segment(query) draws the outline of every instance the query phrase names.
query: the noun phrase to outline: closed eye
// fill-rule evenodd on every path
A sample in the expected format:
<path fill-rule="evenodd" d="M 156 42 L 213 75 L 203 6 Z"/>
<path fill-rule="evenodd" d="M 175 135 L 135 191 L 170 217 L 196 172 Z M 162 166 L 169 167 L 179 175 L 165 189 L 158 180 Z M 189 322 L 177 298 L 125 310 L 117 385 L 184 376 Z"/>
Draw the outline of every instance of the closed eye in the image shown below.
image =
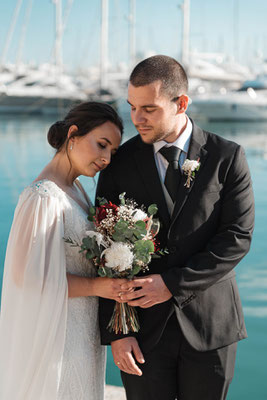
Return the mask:
<path fill-rule="evenodd" d="M 101 149 L 105 149 L 106 147 L 106 145 L 101 144 L 103 143 L 98 143 L 98 145 Z"/>
<path fill-rule="evenodd" d="M 152 113 L 157 110 L 155 109 L 157 108 L 151 108 L 144 110 L 148 113 Z"/>

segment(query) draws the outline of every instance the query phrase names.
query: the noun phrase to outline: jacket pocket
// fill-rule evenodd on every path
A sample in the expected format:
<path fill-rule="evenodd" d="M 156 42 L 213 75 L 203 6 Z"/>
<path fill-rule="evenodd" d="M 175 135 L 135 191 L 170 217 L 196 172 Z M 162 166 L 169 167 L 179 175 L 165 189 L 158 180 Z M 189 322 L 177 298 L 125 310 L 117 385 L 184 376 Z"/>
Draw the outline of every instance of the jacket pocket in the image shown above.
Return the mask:
<path fill-rule="evenodd" d="M 209 184 L 205 186 L 204 185 L 200 186 L 198 190 L 201 191 L 205 192 L 206 193 L 212 193 L 221 191 L 223 188 L 223 184 Z"/>

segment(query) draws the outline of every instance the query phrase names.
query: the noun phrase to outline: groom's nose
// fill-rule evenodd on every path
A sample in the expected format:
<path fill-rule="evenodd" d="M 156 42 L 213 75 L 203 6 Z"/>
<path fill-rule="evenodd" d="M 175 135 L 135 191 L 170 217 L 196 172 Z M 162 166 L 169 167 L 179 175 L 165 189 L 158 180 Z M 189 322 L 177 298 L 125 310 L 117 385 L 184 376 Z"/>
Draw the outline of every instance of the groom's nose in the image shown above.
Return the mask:
<path fill-rule="evenodd" d="M 142 109 L 133 111 L 132 110 L 131 117 L 134 124 L 135 125 L 142 124 L 146 122 L 146 118 L 143 110 Z"/>

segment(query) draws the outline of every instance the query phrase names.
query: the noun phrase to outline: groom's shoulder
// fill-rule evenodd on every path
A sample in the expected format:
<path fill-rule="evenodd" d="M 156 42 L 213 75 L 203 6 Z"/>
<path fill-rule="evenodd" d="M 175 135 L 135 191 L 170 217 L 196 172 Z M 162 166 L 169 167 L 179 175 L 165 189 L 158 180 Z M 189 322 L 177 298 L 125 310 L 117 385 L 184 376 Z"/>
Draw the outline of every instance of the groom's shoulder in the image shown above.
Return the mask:
<path fill-rule="evenodd" d="M 196 126 L 194 127 L 198 129 L 197 133 L 201 131 L 204 138 L 203 145 L 204 143 L 204 148 L 209 151 L 218 155 L 225 155 L 223 156 L 234 154 L 237 150 L 237 149 L 241 147 L 239 144 L 225 137 L 224 137 L 220 134 L 209 131 Z"/>
<path fill-rule="evenodd" d="M 122 159 L 126 157 L 127 158 L 135 153 L 140 147 L 142 142 L 140 138 L 140 135 L 139 134 L 129 139 L 122 144 L 119 148 L 116 154 L 116 158 L 118 158 Z"/>
<path fill-rule="evenodd" d="M 142 141 L 139 134 L 136 135 L 126 141 L 120 146 L 119 150 L 122 152 L 126 152 L 130 150 L 133 150 L 139 148 Z"/>

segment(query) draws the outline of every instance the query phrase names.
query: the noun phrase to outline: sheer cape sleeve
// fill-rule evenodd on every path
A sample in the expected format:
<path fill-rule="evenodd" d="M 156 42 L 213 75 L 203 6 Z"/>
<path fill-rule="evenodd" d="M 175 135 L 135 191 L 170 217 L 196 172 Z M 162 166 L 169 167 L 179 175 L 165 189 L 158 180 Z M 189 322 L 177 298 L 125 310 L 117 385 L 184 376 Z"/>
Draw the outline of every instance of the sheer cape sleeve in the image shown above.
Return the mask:
<path fill-rule="evenodd" d="M 16 209 L 8 243 L 5 262 L 0 325 L 0 400 L 56 400 L 65 338 L 67 312 L 67 290 L 66 267 L 64 244 L 64 224 L 63 203 L 62 198 L 49 192 L 49 187 L 36 185 L 27 187 L 21 195 Z"/>

